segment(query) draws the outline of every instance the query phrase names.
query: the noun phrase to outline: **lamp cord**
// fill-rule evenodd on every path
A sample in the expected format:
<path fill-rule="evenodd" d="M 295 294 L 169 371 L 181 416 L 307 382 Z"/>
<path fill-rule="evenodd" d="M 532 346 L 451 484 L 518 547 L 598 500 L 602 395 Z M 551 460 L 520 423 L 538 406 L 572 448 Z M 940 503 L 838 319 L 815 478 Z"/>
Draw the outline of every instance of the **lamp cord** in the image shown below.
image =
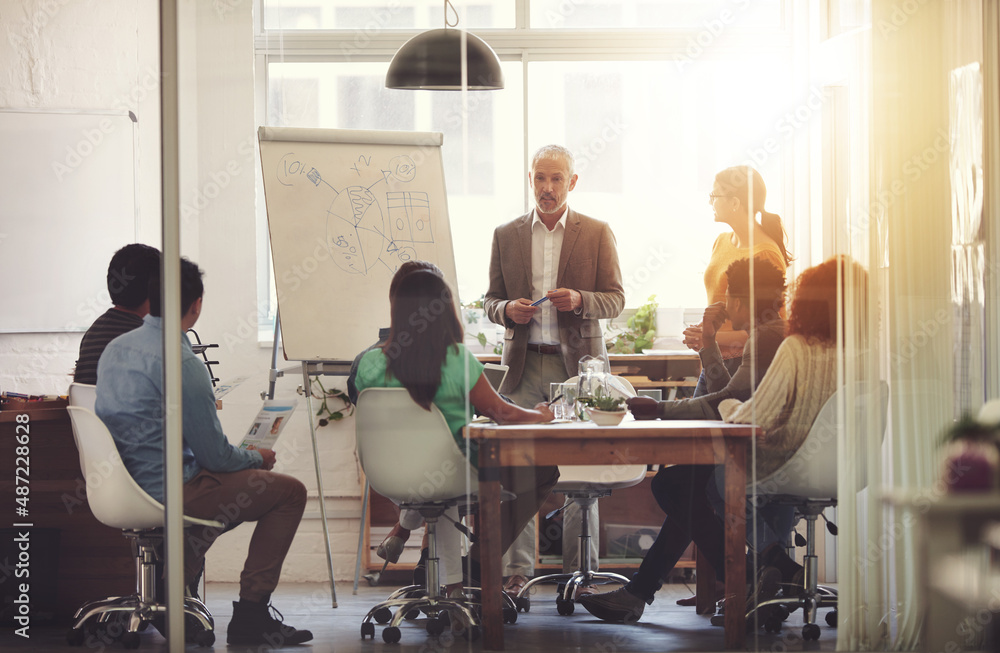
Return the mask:
<path fill-rule="evenodd" d="M 444 21 L 446 27 L 457 27 L 459 20 L 459 16 L 455 7 L 451 4 L 450 0 L 444 0 Z M 449 22 L 448 17 L 448 12 L 449 8 L 454 16 L 454 23 Z"/>

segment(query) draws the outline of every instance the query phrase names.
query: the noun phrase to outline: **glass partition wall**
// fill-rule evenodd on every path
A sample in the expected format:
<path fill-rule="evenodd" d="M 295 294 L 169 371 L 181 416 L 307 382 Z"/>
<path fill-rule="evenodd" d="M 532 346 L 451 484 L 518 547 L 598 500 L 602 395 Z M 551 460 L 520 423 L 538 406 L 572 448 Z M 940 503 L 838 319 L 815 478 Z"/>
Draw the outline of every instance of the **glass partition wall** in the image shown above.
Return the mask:
<path fill-rule="evenodd" d="M 385 67 L 400 44 L 419 31 L 441 26 L 441 3 L 410 1 L 374 8 L 370 3 L 261 0 L 255 5 L 255 125 L 440 132 L 460 302 L 470 306 L 488 291 L 490 242 L 495 228 L 531 210 L 535 200 L 526 182 L 530 157 L 541 145 L 558 142 L 574 152 L 579 180 L 568 201 L 573 209 L 608 222 L 616 237 L 627 314 L 655 294 L 659 303 L 656 349 L 683 349 L 680 313 L 709 303 L 705 275 L 717 239 L 730 231 L 713 206 L 719 195 L 737 195 L 744 206 L 755 200 L 714 186 L 723 168 L 751 165 L 767 183 L 766 212 L 780 215 L 787 234 L 787 300 L 780 314 L 807 347 L 774 355 L 780 371 L 764 377 L 742 410 L 729 403 L 721 414 L 770 427 L 754 434 L 747 455 L 749 505 L 762 506 L 789 478 L 757 478 L 763 462 L 783 455 L 771 432 L 793 431 L 785 421 L 806 403 L 830 403 L 827 429 L 801 442 L 810 425 L 801 425 L 785 457 L 802 446 L 787 473 L 835 473 L 837 506 L 799 507 L 819 514 L 813 545 L 819 549 L 813 573 L 840 592 L 835 628 L 819 610 L 820 647 L 825 650 L 914 650 L 927 642 L 964 649 L 982 645 L 992 617 L 932 586 L 940 563 L 956 561 L 981 573 L 990 567 L 977 542 L 937 542 L 934 518 L 948 500 L 940 439 L 959 417 L 997 394 L 995 265 L 996 217 L 991 202 L 990 138 L 996 140 L 996 66 L 983 53 L 996 50 L 996 11 L 986 2 L 893 3 L 886 0 L 799 2 L 596 2 L 455 2 L 460 24 L 490 43 L 500 56 L 507 85 L 501 91 L 470 93 L 396 91 L 384 88 Z M 269 339 L 277 304 L 269 269 L 266 210 L 257 190 L 257 326 Z M 803 648 L 803 610 L 797 610 L 775 634 L 764 628 L 765 614 L 748 630 L 747 647 L 759 651 Z M 748 575 L 752 592 L 775 580 L 759 550 L 764 532 L 783 523 L 759 523 L 760 511 L 747 511 Z M 827 323 L 833 360 L 817 380 L 814 331 L 816 321 Z M 834 299 L 826 315 L 805 314 L 826 296 L 795 295 L 800 288 L 823 288 Z M 845 257 L 825 287 L 815 269 L 833 256 Z M 700 477 L 682 491 L 719 494 L 715 480 Z M 472 350 L 491 355 L 505 338 L 488 324 L 489 347 Z M 760 270 L 751 265 L 748 304 L 756 304 Z M 744 360 L 756 376 L 762 363 L 755 343 Z M 683 466 L 685 459 L 628 461 Z M 750 320 L 750 342 L 758 343 L 758 324 Z M 788 551 L 801 564 L 805 546 Z M 658 650 L 671 650 L 670 637 L 663 637 Z"/>

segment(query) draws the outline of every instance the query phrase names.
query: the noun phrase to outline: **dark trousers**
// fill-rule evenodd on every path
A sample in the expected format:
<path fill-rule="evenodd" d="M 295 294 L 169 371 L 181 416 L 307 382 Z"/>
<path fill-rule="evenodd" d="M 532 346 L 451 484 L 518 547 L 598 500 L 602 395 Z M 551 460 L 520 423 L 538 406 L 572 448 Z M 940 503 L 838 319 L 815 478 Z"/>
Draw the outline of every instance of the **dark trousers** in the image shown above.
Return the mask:
<path fill-rule="evenodd" d="M 724 581 L 724 524 L 710 505 L 706 489 L 715 469 L 713 465 L 674 465 L 660 470 L 651 482 L 652 494 L 667 516 L 653 545 L 647 552 L 639 568 L 625 589 L 649 603 L 661 586 L 663 578 L 671 571 L 692 541 L 715 569 L 718 580 Z"/>

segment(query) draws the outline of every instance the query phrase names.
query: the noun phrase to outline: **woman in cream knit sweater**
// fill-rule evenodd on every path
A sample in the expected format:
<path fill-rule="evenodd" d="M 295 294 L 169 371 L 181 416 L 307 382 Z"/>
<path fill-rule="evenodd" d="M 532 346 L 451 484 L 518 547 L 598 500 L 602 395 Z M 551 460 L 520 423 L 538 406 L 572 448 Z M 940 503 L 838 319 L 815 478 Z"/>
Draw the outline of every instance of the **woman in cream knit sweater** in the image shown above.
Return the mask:
<path fill-rule="evenodd" d="M 840 351 L 838 340 L 843 344 L 848 328 L 859 334 L 865 333 L 868 273 L 849 257 L 837 256 L 803 272 L 797 280 L 791 302 L 788 332 L 753 397 L 745 402 L 729 399 L 720 403 L 719 410 L 725 422 L 757 424 L 761 429 L 757 449 L 756 475 L 761 478 L 777 470 L 802 444 L 821 409 L 839 386 L 837 362 Z M 761 504 L 755 508 L 748 501 L 748 511 L 756 510 L 756 536 L 754 547 L 759 555 L 758 600 L 764 600 L 777 592 L 776 581 L 801 588 L 803 569 L 785 553 L 783 538 L 792 525 L 769 522 L 761 511 Z M 838 296 L 841 301 L 840 314 L 845 322 L 838 322 Z M 711 500 L 719 507 L 721 500 L 709 492 Z M 720 488 L 721 478 L 717 478 L 715 490 Z"/>
<path fill-rule="evenodd" d="M 866 271 L 849 257 L 837 256 L 804 271 L 796 282 L 791 303 L 787 334 L 753 397 L 745 402 L 729 399 L 720 403 L 719 410 L 725 422 L 752 423 L 761 427 L 762 434 L 758 440 L 757 475 L 762 477 L 774 471 L 790 458 L 801 444 L 822 407 L 837 388 L 838 329 L 837 316 L 838 284 L 843 284 L 842 296 L 860 309 L 866 304 L 868 279 Z M 842 309 L 842 314 L 859 313 Z"/>

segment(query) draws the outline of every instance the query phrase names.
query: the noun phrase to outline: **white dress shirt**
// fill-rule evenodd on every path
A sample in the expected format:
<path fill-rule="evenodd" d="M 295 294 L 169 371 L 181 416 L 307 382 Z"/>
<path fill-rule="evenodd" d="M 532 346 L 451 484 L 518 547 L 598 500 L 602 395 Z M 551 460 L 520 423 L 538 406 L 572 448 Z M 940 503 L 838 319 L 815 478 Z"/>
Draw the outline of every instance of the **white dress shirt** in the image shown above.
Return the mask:
<path fill-rule="evenodd" d="M 568 206 L 551 232 L 540 220 L 536 210 L 532 210 L 532 238 L 531 253 L 532 281 L 531 300 L 536 301 L 545 296 L 547 291 L 556 289 L 559 262 L 566 226 Z M 531 321 L 528 342 L 535 344 L 560 344 L 557 317 L 557 311 L 550 301 L 542 303 Z"/>

